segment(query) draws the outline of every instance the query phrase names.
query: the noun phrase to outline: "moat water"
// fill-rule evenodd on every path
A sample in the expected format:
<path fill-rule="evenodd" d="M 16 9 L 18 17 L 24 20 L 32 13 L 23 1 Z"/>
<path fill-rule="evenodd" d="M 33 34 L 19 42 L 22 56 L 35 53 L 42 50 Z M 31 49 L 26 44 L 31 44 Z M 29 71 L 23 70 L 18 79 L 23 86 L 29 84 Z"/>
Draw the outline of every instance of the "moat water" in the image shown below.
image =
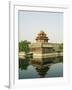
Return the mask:
<path fill-rule="evenodd" d="M 52 77 L 50 78 L 57 77 L 63 77 L 63 57 L 60 57 L 56 58 L 49 58 L 52 60 L 56 62 L 52 62 L 40 63 L 36 63 L 30 60 L 30 58 L 27 58 L 23 60 L 19 59 L 19 79 L 26 79 L 39 78 L 48 78 Z"/>

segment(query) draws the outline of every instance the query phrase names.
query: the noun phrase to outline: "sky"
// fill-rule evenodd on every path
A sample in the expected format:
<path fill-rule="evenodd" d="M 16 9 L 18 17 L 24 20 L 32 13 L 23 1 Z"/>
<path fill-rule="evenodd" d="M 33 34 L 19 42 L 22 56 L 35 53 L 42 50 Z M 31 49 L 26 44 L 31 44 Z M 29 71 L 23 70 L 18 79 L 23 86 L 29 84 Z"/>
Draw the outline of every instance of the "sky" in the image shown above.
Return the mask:
<path fill-rule="evenodd" d="M 35 39 L 37 35 L 40 31 L 44 31 L 46 33 L 50 40 L 49 41 L 49 42 L 58 43 L 63 43 L 63 13 L 61 12 L 47 12 L 49 11 L 45 12 L 31 11 L 21 11 L 21 9 L 18 13 L 18 19 L 19 33 L 19 42 L 23 40 L 26 40 L 31 42 L 35 42 Z"/>

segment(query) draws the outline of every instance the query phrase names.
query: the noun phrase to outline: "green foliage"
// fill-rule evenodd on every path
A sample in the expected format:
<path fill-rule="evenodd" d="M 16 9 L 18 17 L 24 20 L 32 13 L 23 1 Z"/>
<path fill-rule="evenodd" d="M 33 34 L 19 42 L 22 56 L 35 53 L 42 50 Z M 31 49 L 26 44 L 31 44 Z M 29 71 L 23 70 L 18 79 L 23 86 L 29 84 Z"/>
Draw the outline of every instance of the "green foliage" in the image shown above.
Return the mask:
<path fill-rule="evenodd" d="M 29 65 L 29 59 L 27 57 L 26 59 L 22 60 L 24 59 L 19 59 L 19 67 L 22 71 L 24 68 L 24 70 L 28 70 L 27 69 Z"/>
<path fill-rule="evenodd" d="M 25 53 L 29 52 L 29 44 L 28 46 L 29 42 L 28 43 L 26 39 L 25 41 L 23 41 L 19 42 L 19 52 L 22 51 L 27 52 Z"/>
<path fill-rule="evenodd" d="M 64 43 L 60 44 L 59 48 L 61 52 L 62 50 L 63 52 L 63 44 Z"/>

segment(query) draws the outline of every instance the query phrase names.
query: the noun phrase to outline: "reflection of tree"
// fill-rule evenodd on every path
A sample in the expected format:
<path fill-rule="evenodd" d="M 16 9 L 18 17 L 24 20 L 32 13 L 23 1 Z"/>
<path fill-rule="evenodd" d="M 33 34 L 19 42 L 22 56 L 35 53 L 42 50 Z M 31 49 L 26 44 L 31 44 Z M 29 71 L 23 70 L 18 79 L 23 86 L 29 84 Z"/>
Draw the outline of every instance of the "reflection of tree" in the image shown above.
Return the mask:
<path fill-rule="evenodd" d="M 49 67 L 43 67 L 43 66 L 40 68 L 36 68 L 36 70 L 40 76 L 41 78 L 45 77 L 46 74 L 49 69 Z"/>
<path fill-rule="evenodd" d="M 22 69 L 27 70 L 27 68 L 29 65 L 29 61 L 27 58 L 25 59 L 24 60 L 22 59 L 23 60 L 19 59 L 19 68 Z"/>
<path fill-rule="evenodd" d="M 59 62 L 63 62 L 63 57 L 59 57 Z"/>

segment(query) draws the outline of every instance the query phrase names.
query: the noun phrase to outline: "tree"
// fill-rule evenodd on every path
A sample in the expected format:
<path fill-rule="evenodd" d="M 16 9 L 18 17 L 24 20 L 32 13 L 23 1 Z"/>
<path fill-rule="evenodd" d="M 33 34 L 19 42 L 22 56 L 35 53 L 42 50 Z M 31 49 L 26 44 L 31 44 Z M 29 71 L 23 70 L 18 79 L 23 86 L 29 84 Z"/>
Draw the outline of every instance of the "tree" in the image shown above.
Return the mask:
<path fill-rule="evenodd" d="M 61 52 L 62 50 L 63 52 L 63 44 L 64 43 L 60 44 L 59 48 Z"/>
<path fill-rule="evenodd" d="M 22 51 L 27 52 L 25 53 L 29 52 L 29 44 L 28 46 L 29 42 L 26 40 L 19 42 L 19 52 Z"/>

